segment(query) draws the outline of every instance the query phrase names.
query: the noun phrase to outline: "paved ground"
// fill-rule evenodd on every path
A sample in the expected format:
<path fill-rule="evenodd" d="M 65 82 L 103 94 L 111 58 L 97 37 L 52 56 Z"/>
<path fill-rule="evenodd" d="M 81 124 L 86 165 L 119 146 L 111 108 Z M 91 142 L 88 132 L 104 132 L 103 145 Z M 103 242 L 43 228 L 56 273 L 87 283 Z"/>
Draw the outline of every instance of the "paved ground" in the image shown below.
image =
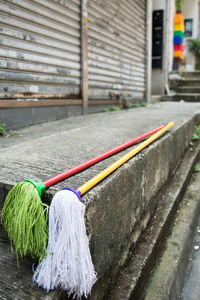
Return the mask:
<path fill-rule="evenodd" d="M 197 226 L 194 227 L 193 230 L 194 237 L 192 241 L 192 247 L 191 252 L 189 257 L 188 266 L 186 273 L 186 276 L 180 299 L 181 300 L 199 300 L 200 298 L 200 214 L 197 222 Z M 199 185 L 200 187 L 200 183 L 199 181 Z"/>
<path fill-rule="evenodd" d="M 200 246 L 200 234 L 198 231 L 200 223 L 200 198 L 199 194 L 200 178 L 200 173 L 194 173 L 187 188 L 187 189 L 180 202 L 179 209 L 177 210 L 176 217 L 173 227 L 170 234 L 167 239 L 163 252 L 155 269 L 146 292 L 145 300 L 200 300 L 200 274 L 199 270 L 200 264 L 200 252 L 199 248 L 195 250 L 194 247 Z"/>

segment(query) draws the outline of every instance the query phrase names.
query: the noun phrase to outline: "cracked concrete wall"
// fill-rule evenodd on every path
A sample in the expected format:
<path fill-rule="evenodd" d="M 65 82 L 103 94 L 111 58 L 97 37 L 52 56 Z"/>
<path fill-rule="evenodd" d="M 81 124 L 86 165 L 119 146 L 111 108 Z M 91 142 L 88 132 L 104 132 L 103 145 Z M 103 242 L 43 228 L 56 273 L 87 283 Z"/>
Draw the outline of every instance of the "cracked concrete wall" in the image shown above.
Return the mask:
<path fill-rule="evenodd" d="M 193 133 L 194 125 L 192 120 L 179 127 L 174 132 L 169 133 L 160 140 L 151 145 L 141 154 L 134 158 L 124 165 L 96 188 L 96 192 L 91 191 L 84 199 L 86 206 L 86 218 L 89 236 L 90 236 L 91 250 L 94 264 L 100 278 L 93 290 L 91 300 L 103 299 L 102 285 L 105 292 L 111 282 L 111 278 L 113 280 L 126 261 L 130 251 L 139 240 L 141 234 L 153 214 L 156 204 L 154 200 L 155 196 L 167 181 L 179 162 L 189 144 Z"/>

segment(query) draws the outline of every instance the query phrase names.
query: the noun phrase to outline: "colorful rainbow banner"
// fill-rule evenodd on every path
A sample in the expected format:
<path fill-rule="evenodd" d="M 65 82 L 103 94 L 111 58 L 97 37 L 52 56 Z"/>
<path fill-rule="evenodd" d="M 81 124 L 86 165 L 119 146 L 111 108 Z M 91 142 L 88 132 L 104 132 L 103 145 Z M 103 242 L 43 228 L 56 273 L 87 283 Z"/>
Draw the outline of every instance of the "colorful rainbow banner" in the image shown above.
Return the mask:
<path fill-rule="evenodd" d="M 177 12 L 174 17 L 174 58 L 182 60 L 183 58 L 183 50 L 184 50 L 183 46 L 184 28 L 184 20 L 183 16 L 181 12 Z"/>

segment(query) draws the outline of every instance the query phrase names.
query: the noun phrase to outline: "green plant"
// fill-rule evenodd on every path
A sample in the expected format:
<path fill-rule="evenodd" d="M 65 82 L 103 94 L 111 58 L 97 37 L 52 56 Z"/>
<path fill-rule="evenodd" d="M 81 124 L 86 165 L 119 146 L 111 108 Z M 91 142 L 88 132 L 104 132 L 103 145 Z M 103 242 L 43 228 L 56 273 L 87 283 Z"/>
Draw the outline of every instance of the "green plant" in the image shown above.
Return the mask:
<path fill-rule="evenodd" d="M 121 109 L 120 106 L 113 106 L 110 108 L 104 108 L 104 112 L 115 111 L 117 111 Z"/>
<path fill-rule="evenodd" d="M 189 144 L 191 146 L 190 150 L 191 149 L 192 151 L 194 144 L 195 141 L 199 141 L 200 139 L 200 125 L 196 126 L 195 127 L 194 132 L 191 140 Z"/>
<path fill-rule="evenodd" d="M 196 59 L 196 69 L 200 69 L 200 37 L 195 38 L 197 39 L 192 39 L 188 40 L 188 45 L 189 49 L 194 55 Z"/>
<path fill-rule="evenodd" d="M 117 111 L 121 109 L 120 106 L 112 106 L 111 110 L 113 111 Z"/>
<path fill-rule="evenodd" d="M 136 108 L 137 108 L 141 106 L 140 103 L 136 103 L 132 106 Z"/>
<path fill-rule="evenodd" d="M 6 135 L 7 133 L 7 132 L 5 128 L 6 124 L 2 123 L 1 125 L 0 123 L 0 135 Z"/>
<path fill-rule="evenodd" d="M 146 107 L 147 105 L 147 103 L 145 102 L 139 103 L 141 102 L 137 103 L 133 103 L 135 104 L 129 103 L 129 101 L 128 100 L 124 98 L 123 101 L 123 109 L 143 107 Z M 117 111 L 122 109 L 120 106 L 113 106 L 109 109 L 110 108 L 104 108 L 104 112 L 113 111 Z"/>
<path fill-rule="evenodd" d="M 184 0 L 176 0 L 175 4 L 176 6 L 176 10 L 179 11 L 181 10 L 182 6 L 182 4 Z"/>
<path fill-rule="evenodd" d="M 200 125 L 196 126 L 195 127 L 194 133 L 192 137 L 192 141 L 200 140 Z"/>
<path fill-rule="evenodd" d="M 147 103 L 143 102 L 141 103 L 137 103 L 133 104 L 133 107 L 137 108 L 140 107 L 146 107 L 147 105 Z"/>
<path fill-rule="evenodd" d="M 200 172 L 200 163 L 196 163 L 194 167 L 194 171 L 196 172 Z"/>

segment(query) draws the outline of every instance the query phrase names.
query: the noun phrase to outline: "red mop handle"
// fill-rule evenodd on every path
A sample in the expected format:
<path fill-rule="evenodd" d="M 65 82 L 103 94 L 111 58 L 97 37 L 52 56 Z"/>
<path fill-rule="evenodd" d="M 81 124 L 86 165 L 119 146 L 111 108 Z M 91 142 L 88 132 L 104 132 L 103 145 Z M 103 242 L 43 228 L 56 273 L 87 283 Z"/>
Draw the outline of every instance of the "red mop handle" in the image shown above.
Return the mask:
<path fill-rule="evenodd" d="M 163 128 L 166 125 L 162 125 L 158 127 L 143 134 L 120 145 L 115 147 L 112 149 L 105 152 L 78 165 L 68 170 L 49 179 L 43 182 L 46 187 L 47 188 L 54 185 L 59 182 L 87 168 L 104 159 L 119 152 L 120 151 L 140 141 L 153 134 Z"/>

